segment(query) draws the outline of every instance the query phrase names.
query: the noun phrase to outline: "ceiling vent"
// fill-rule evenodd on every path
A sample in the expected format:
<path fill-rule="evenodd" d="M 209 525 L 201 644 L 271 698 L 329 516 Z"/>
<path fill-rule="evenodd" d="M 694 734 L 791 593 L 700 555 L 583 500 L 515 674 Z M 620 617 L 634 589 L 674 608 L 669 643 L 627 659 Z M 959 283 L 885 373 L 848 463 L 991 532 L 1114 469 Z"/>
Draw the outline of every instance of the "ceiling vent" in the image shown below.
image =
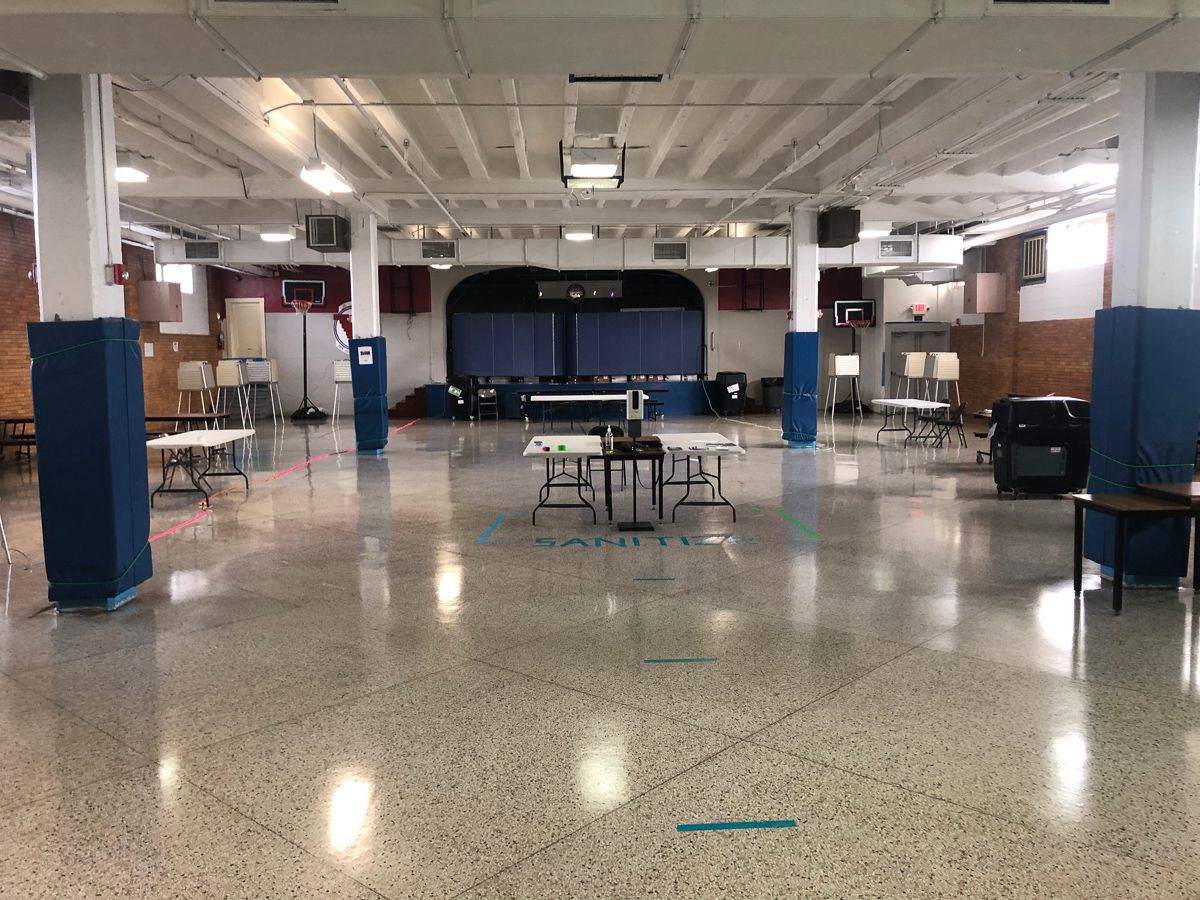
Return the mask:
<path fill-rule="evenodd" d="M 221 244 L 217 241 L 185 241 L 184 246 L 184 257 L 187 261 L 196 263 L 205 262 L 221 262 Z"/>
<path fill-rule="evenodd" d="M 652 260 L 657 261 L 686 262 L 688 258 L 688 245 L 686 241 L 654 241 L 652 251 Z"/>
<path fill-rule="evenodd" d="M 453 241 L 421 241 L 421 258 L 427 260 L 457 260 L 457 243 Z"/>

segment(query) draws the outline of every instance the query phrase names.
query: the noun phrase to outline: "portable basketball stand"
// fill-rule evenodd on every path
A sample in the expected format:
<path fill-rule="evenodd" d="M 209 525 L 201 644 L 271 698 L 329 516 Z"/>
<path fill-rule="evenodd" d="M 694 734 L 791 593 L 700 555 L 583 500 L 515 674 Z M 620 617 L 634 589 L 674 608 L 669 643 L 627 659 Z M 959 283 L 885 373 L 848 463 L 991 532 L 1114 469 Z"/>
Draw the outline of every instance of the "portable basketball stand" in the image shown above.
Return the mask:
<path fill-rule="evenodd" d="M 314 289 L 306 287 L 296 287 L 294 295 L 289 302 L 302 318 L 302 352 L 303 398 L 299 406 L 289 417 L 294 421 L 323 421 L 329 416 L 310 399 L 308 392 L 307 313 L 315 302 Z"/>

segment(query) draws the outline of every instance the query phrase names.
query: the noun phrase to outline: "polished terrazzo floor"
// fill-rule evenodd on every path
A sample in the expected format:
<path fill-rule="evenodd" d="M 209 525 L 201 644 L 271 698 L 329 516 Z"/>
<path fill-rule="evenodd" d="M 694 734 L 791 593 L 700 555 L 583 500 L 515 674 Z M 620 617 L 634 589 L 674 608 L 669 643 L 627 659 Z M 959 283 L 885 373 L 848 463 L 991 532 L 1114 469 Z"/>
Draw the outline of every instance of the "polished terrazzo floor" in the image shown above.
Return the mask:
<path fill-rule="evenodd" d="M 740 512 L 690 509 L 636 545 L 617 546 L 615 531 L 576 510 L 547 511 L 529 524 L 541 473 L 518 455 L 529 435 L 519 424 L 420 422 L 395 434 L 382 459 L 333 454 L 352 439 L 351 427 L 261 428 L 250 460 L 253 488 L 217 498 L 211 515 L 153 542 L 155 574 L 129 607 L 106 616 L 45 612 L 35 467 L 0 464 L 0 504 L 21 564 L 0 575 L 0 897 L 542 897 L 1200 897 L 1200 626 L 1190 592 L 1127 592 L 1125 616 L 1114 618 L 1094 567 L 1088 567 L 1082 603 L 1070 591 L 1071 508 L 1059 500 L 1000 501 L 972 450 L 904 449 L 872 425 L 824 427 L 819 451 L 786 451 L 770 429 L 697 419 L 669 422 L 670 430 L 735 432 L 750 454 L 726 468 L 726 490 Z M 151 530 L 160 533 L 197 515 L 195 502 L 175 496 L 159 503 Z M 795 827 L 679 832 L 678 825 L 779 819 Z"/>

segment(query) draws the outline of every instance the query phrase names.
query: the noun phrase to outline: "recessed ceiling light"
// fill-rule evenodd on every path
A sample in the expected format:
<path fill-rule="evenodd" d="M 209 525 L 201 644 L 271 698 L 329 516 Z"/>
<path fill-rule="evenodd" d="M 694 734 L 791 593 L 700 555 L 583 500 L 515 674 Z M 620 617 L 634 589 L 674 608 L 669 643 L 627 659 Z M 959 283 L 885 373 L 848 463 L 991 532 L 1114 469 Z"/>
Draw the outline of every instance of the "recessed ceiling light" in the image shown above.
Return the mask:
<path fill-rule="evenodd" d="M 434 269 L 441 270 L 447 270 L 452 268 L 452 264 L 444 263 L 433 263 L 430 267 Z"/>
<path fill-rule="evenodd" d="M 259 236 L 261 240 L 269 242 L 286 242 L 294 239 L 294 235 L 290 227 L 282 228 L 275 226 L 260 231 Z"/>
<path fill-rule="evenodd" d="M 859 232 L 858 237 L 861 239 L 865 239 L 878 238 L 890 236 L 891 232 L 891 229 L 875 228 L 868 228 Z"/>
<path fill-rule="evenodd" d="M 714 267 L 706 267 L 704 271 L 707 273 L 715 273 L 719 271 L 719 267 L 712 266 Z"/>
<path fill-rule="evenodd" d="M 593 229 L 589 226 L 570 226 L 563 229 L 563 236 L 566 240 L 573 241 L 589 241 L 594 238 Z"/>
<path fill-rule="evenodd" d="M 117 166 L 114 171 L 115 180 L 120 183 L 143 183 L 149 180 L 149 174 L 131 166 Z"/>

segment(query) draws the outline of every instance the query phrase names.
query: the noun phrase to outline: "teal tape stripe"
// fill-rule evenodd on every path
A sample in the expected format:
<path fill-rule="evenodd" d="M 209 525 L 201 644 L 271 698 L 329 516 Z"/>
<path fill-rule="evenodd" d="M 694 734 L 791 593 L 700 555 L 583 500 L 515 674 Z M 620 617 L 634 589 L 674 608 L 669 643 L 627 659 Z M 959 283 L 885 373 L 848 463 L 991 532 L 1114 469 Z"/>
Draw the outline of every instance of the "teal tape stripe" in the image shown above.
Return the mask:
<path fill-rule="evenodd" d="M 797 827 L 797 821 L 792 819 L 784 820 L 767 820 L 745 821 L 701 823 L 680 824 L 676 826 L 678 832 L 697 832 L 727 830 L 739 830 L 773 828 L 788 828 Z"/>
<path fill-rule="evenodd" d="M 476 544 L 482 544 L 486 543 L 488 539 L 502 523 L 506 517 L 503 514 L 498 517 L 484 533 L 481 537 L 476 540 Z"/>
<path fill-rule="evenodd" d="M 54 351 L 31 358 L 31 363 L 64 353 L 70 352 L 94 345 L 106 343 L 128 343 L 136 345 L 140 345 L 140 341 L 136 339 L 102 338 Z"/>
<path fill-rule="evenodd" d="M 643 660 L 643 664 L 678 664 L 701 663 L 716 663 L 719 658 L 648 658 Z"/>

